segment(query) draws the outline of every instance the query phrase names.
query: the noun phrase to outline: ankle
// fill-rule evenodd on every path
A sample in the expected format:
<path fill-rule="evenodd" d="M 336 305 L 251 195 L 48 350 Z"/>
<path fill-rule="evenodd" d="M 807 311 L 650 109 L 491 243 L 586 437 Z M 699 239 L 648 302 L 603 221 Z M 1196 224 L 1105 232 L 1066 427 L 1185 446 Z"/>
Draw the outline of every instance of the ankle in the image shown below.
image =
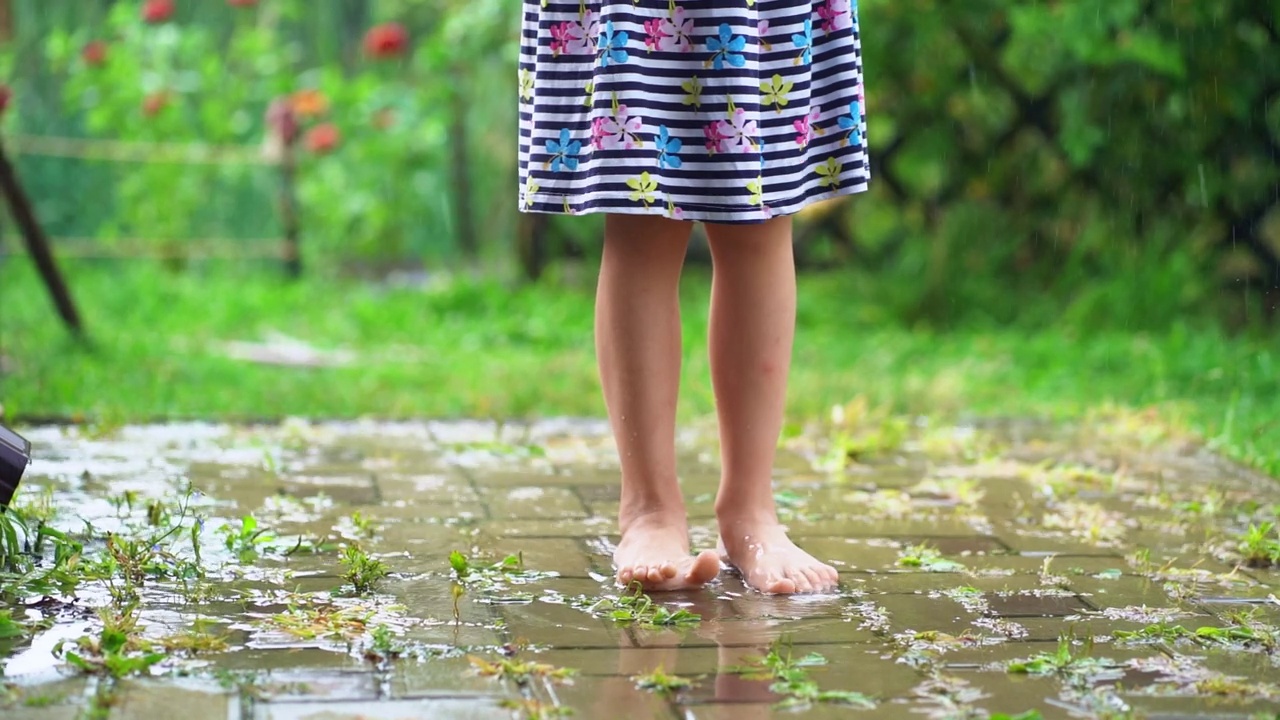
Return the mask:
<path fill-rule="evenodd" d="M 662 500 L 628 501 L 624 499 L 620 506 L 618 519 L 620 530 L 624 533 L 631 528 L 640 525 L 660 525 L 664 526 L 674 524 L 683 525 L 688 519 L 682 497 L 674 500 Z"/>
<path fill-rule="evenodd" d="M 716 517 L 723 533 L 737 527 L 754 527 L 778 525 L 779 521 L 773 502 L 752 504 L 739 502 L 725 502 L 717 501 L 715 508 Z"/>

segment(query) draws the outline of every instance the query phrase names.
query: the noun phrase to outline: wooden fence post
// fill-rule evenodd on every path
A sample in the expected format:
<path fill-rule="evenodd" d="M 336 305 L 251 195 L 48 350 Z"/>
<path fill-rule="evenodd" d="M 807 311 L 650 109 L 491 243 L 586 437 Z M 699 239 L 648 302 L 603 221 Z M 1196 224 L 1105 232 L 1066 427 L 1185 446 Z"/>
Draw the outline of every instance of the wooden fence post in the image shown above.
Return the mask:
<path fill-rule="evenodd" d="M 80 337 L 84 335 L 82 323 L 73 300 L 59 271 L 46 237 L 36 217 L 32 207 L 3 148 L 0 142 L 0 189 L 23 236 L 27 248 L 34 260 L 46 287 L 50 293 L 61 317 L 74 334 Z"/>
<path fill-rule="evenodd" d="M 268 132 L 274 133 L 274 139 L 279 151 L 281 181 L 279 202 L 284 238 L 283 257 L 286 271 L 290 277 L 297 278 L 301 276 L 302 266 L 300 244 L 300 230 L 296 192 L 297 154 L 297 145 L 300 138 L 300 127 L 291 102 L 288 98 L 279 98 L 272 102 L 267 111 Z"/>

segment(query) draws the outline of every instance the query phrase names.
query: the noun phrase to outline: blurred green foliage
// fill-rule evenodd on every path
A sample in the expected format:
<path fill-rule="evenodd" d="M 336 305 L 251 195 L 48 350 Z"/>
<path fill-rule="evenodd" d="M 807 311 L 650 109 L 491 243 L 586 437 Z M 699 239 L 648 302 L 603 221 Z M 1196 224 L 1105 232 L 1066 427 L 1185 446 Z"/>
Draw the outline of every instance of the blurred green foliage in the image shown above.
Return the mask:
<path fill-rule="evenodd" d="M 804 248 L 806 260 L 848 266 L 851 282 L 878 286 L 876 305 L 863 313 L 883 320 L 936 326 L 1013 324 L 1158 329 L 1189 318 L 1250 324 L 1280 302 L 1280 5 L 1249 0 L 1075 0 L 1071 2 L 861 0 L 873 164 L 873 190 L 840 214 L 853 242 L 820 233 Z M 515 209 L 516 58 L 520 15 L 516 0 L 263 0 L 246 9 L 218 0 L 180 2 L 172 24 L 143 24 L 137 0 L 12 0 L 18 33 L 1 59 L 17 91 L 5 131 L 121 139 L 262 144 L 264 111 L 274 98 L 318 90 L 328 108 L 307 122 L 332 124 L 341 137 L 333 151 L 307 155 L 298 174 L 304 245 L 310 268 L 479 255 L 508 260 L 520 225 Z M 19 163 L 53 235 L 153 238 L 168 243 L 214 235 L 249 239 L 279 236 L 276 171 L 268 166 L 121 164 L 26 156 Z M 360 46 L 367 29 L 390 20 L 409 29 L 410 53 L 384 61 L 367 57 Z M 572 240 L 589 259 L 598 247 L 599 218 L 554 218 L 549 233 Z M 81 50 L 96 38 L 109 48 L 101 66 L 86 63 Z M 168 94 L 164 109 L 150 116 L 142 106 L 160 91 Z"/>

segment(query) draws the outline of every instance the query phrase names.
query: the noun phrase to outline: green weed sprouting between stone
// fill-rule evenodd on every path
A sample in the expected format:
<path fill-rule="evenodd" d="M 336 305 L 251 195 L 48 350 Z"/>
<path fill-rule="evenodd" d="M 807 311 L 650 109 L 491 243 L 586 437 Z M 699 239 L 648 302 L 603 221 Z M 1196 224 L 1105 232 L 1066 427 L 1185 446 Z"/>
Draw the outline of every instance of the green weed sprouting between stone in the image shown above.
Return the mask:
<path fill-rule="evenodd" d="M 1012 674 L 1041 675 L 1053 675 L 1071 678 L 1080 678 L 1116 668 L 1117 664 L 1113 660 L 1091 657 L 1092 641 L 1087 641 L 1083 651 L 1078 653 L 1073 649 L 1074 637 L 1068 633 L 1060 637 L 1056 651 L 1052 653 L 1040 653 L 1027 659 L 1010 661 L 1007 666 L 1007 671 Z"/>
<path fill-rule="evenodd" d="M 670 697 L 683 690 L 689 689 L 695 685 L 694 680 L 676 675 L 666 673 L 663 667 L 659 666 L 649 674 L 633 676 L 632 679 L 638 689 L 648 690 L 664 697 Z"/>
<path fill-rule="evenodd" d="M 1114 635 L 1118 641 L 1131 643 L 1154 642 L 1174 642 L 1183 640 L 1206 646 L 1211 645 L 1241 649 L 1256 649 L 1268 652 L 1280 651 L 1280 629 L 1243 618 L 1227 618 L 1234 623 L 1225 627 L 1206 626 L 1191 630 L 1181 625 L 1162 623 L 1154 623 L 1135 631 L 1116 631 Z"/>
<path fill-rule="evenodd" d="M 946 559 L 936 548 L 927 543 L 922 543 L 904 548 L 900 553 L 897 563 L 900 567 L 916 568 L 929 572 L 961 572 L 965 570 L 965 566 L 958 562 Z"/>
<path fill-rule="evenodd" d="M 606 617 L 620 624 L 632 624 L 642 627 L 690 627 L 701 623 L 701 616 L 682 608 L 673 610 L 654 602 L 643 590 L 639 583 L 633 583 L 628 588 L 629 592 L 618 596 L 606 596 L 595 598 L 581 596 L 572 600 L 571 605 L 597 616 Z"/>
<path fill-rule="evenodd" d="M 87 636 L 78 639 L 70 650 L 68 641 L 59 642 L 54 648 L 54 654 L 83 673 L 123 678 L 148 672 L 152 666 L 164 660 L 166 655 L 153 650 L 150 643 L 141 640 L 136 633 L 137 613 L 138 609 L 135 603 L 117 611 L 111 608 L 105 608 L 99 613 L 103 626 L 97 637 Z"/>
<path fill-rule="evenodd" d="M 745 665 L 728 669 L 746 679 L 771 680 L 770 691 L 785 698 L 777 704 L 780 709 L 801 709 L 817 703 L 841 704 L 871 709 L 875 707 L 875 702 L 864 694 L 852 691 L 824 690 L 808 674 L 808 668 L 827 665 L 825 657 L 814 651 L 797 658 L 793 653 L 789 639 L 781 638 L 772 644 L 766 654 L 753 659 Z"/>
<path fill-rule="evenodd" d="M 1280 529 L 1272 522 L 1265 522 L 1257 525 L 1251 524 L 1238 545 L 1238 549 L 1245 563 L 1250 567 L 1265 568 L 1280 565 Z"/>
<path fill-rule="evenodd" d="M 219 528 L 218 532 L 223 535 L 226 548 L 234 554 L 242 562 L 251 562 L 259 557 L 260 552 L 270 546 L 276 538 L 269 529 L 259 526 L 258 520 L 251 515 L 246 515 L 241 520 L 238 527 L 230 523 Z"/>
<path fill-rule="evenodd" d="M 561 667 L 529 660 L 520 660 L 513 658 L 500 658 L 494 661 L 486 660 L 477 656 L 472 655 L 467 657 L 474 670 L 480 675 L 500 679 L 508 679 L 522 686 L 527 685 L 533 678 L 543 678 L 558 682 L 569 682 L 578 671 L 572 668 Z"/>
<path fill-rule="evenodd" d="M 372 557 L 358 546 L 352 545 L 345 549 L 341 562 L 346 568 L 343 575 L 343 579 L 352 586 L 356 594 L 365 594 L 373 590 L 377 583 L 386 577 L 389 573 L 387 566 L 380 560 Z"/>

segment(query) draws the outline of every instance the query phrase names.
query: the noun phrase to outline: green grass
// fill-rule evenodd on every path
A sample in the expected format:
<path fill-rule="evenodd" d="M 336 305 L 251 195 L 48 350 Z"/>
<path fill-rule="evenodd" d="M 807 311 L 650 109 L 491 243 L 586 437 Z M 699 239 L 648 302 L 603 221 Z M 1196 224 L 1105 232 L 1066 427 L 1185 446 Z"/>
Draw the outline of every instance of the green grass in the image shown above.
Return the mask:
<path fill-rule="evenodd" d="M 149 266 L 70 264 L 65 268 L 94 343 L 90 350 L 79 346 L 65 333 L 26 258 L 12 257 L 0 264 L 0 351 L 10 371 L 0 378 L 0 401 L 9 420 L 55 417 L 88 418 L 110 423 L 161 418 L 254 419 L 292 415 L 322 417 L 514 417 L 603 415 L 593 355 L 591 284 L 574 289 L 539 286 L 511 289 L 496 282 L 461 282 L 433 290 L 397 289 L 319 278 L 290 283 L 273 272 L 224 270 L 173 275 Z M 1107 402 L 1133 407 L 1159 405 L 1226 452 L 1280 476 L 1280 422 L 1272 408 L 1280 390 L 1280 346 L 1273 340 L 1230 336 L 1211 327 L 1179 327 L 1156 335 L 1107 330 L 1085 334 L 1066 329 L 925 331 L 877 324 L 873 294 L 844 275 L 804 277 L 789 408 L 793 419 L 806 418 L 859 395 L 899 411 L 953 417 L 958 415 L 1078 417 Z M 226 357 L 222 342 L 259 339 L 271 330 L 282 332 L 325 348 L 346 348 L 362 355 L 358 366 L 336 369 L 306 369 L 260 366 Z M 685 361 L 680 412 L 685 420 L 714 411 L 705 352 L 707 277 L 690 271 L 685 283 Z"/>

